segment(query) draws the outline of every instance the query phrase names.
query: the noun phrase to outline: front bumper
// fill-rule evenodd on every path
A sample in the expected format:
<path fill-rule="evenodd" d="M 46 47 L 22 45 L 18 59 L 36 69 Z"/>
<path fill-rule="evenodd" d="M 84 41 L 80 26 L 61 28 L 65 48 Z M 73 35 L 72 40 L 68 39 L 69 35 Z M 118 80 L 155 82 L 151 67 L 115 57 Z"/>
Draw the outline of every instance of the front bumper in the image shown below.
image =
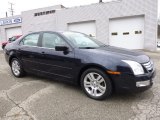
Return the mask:
<path fill-rule="evenodd" d="M 150 88 L 153 84 L 153 78 L 155 77 L 156 73 L 156 72 L 154 69 L 152 72 L 144 74 L 145 75 L 136 76 L 132 74 L 129 74 L 123 73 L 119 75 L 114 75 L 110 76 L 113 82 L 114 87 L 116 92 L 142 92 Z"/>

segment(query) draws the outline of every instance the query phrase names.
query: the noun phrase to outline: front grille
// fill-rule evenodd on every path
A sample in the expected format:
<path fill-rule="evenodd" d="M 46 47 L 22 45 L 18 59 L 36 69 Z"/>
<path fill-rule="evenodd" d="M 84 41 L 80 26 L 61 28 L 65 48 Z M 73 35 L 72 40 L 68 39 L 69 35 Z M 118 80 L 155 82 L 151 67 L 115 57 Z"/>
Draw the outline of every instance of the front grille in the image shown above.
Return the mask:
<path fill-rule="evenodd" d="M 151 61 L 148 62 L 143 64 L 143 65 L 146 69 L 148 72 L 152 72 L 153 68 L 153 62 Z"/>

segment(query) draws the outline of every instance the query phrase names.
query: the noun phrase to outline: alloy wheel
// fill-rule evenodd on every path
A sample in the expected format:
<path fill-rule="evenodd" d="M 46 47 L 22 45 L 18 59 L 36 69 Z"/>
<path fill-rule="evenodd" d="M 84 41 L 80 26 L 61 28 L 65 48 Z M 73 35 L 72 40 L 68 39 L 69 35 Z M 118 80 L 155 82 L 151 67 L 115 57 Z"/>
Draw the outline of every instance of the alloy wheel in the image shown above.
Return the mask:
<path fill-rule="evenodd" d="M 94 97 L 99 97 L 103 95 L 106 91 L 106 84 L 105 80 L 100 74 L 93 72 L 89 73 L 84 77 L 84 87 L 88 94 L 89 94 Z"/>
<path fill-rule="evenodd" d="M 20 74 L 20 65 L 18 61 L 17 60 L 13 60 L 12 63 L 12 67 L 11 65 L 12 69 L 12 70 L 15 76 L 19 76 Z"/>

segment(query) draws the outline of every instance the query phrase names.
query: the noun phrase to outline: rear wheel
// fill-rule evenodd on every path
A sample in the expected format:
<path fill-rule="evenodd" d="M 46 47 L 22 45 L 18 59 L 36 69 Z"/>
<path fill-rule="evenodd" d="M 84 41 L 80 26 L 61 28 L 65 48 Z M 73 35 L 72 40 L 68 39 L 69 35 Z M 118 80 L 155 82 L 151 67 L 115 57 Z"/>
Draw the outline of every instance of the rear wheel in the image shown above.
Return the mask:
<path fill-rule="evenodd" d="M 83 90 L 86 94 L 88 96 L 93 99 L 98 100 L 102 100 L 107 98 L 111 95 L 112 91 L 112 87 L 111 82 L 107 76 L 102 70 L 97 69 L 93 68 L 95 69 L 89 69 L 84 72 L 81 77 L 81 86 Z"/>
<path fill-rule="evenodd" d="M 17 58 L 13 58 L 11 62 L 11 70 L 14 76 L 16 77 L 20 77 L 24 76 L 24 71 L 20 62 Z"/>

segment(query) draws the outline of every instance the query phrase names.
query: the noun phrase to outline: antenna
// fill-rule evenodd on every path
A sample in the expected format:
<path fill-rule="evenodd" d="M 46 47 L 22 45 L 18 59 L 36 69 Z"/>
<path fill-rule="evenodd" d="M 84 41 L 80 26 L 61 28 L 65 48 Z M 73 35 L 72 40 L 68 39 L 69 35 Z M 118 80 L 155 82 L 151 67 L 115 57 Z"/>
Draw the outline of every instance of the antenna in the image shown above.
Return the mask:
<path fill-rule="evenodd" d="M 10 9 L 11 16 L 15 15 L 14 14 L 14 11 L 13 6 L 14 4 L 9 2 L 10 6 L 9 11 Z"/>

